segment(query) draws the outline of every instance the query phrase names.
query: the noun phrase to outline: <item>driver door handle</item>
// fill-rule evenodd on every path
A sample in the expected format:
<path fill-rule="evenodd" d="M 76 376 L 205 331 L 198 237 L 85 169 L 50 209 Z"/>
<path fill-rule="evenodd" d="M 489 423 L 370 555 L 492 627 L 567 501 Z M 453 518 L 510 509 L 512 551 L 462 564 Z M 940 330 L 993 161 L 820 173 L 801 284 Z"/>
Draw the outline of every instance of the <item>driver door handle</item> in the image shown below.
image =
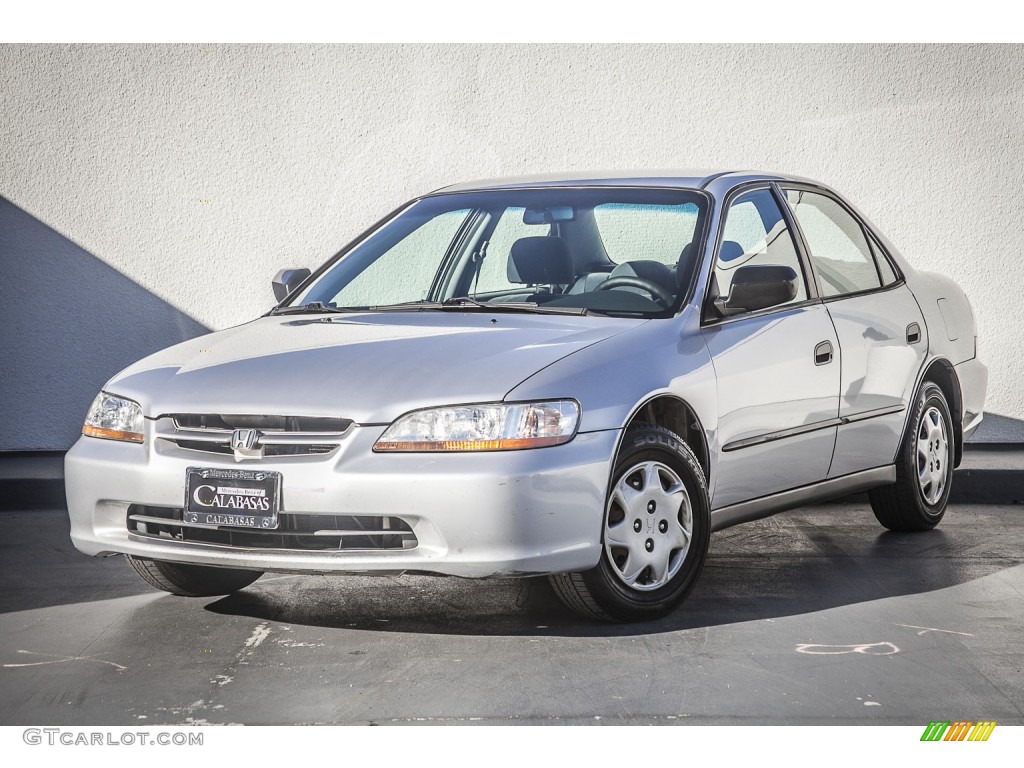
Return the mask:
<path fill-rule="evenodd" d="M 826 365 L 832 361 L 833 357 L 833 347 L 830 341 L 826 340 L 818 344 L 814 350 L 814 361 L 816 366 Z"/>

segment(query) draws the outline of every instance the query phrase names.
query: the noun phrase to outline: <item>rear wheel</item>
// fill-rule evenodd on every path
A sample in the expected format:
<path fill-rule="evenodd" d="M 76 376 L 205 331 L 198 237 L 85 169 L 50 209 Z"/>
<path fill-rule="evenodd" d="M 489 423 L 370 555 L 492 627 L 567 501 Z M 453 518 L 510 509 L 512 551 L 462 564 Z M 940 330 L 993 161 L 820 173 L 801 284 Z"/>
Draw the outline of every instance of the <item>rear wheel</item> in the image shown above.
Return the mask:
<path fill-rule="evenodd" d="M 710 514 L 705 477 L 693 452 L 676 434 L 662 427 L 644 424 L 629 429 L 612 474 L 604 518 L 602 555 L 599 564 L 588 572 L 552 575 L 549 580 L 564 604 L 583 616 L 612 621 L 641 621 L 663 617 L 680 604 L 693 587 L 703 566 L 710 538 Z"/>
<path fill-rule="evenodd" d="M 197 597 L 224 595 L 240 590 L 256 581 L 264 572 L 256 571 L 180 564 L 125 555 L 131 566 L 142 579 L 155 588 L 180 596 Z"/>
<path fill-rule="evenodd" d="M 953 473 L 954 443 L 952 421 L 946 399 L 940 387 L 932 381 L 925 381 L 921 388 L 896 459 L 897 480 L 894 484 L 874 489 L 869 494 L 873 512 L 881 524 L 890 530 L 903 532 L 931 530 L 942 520 L 949 497 Z"/>

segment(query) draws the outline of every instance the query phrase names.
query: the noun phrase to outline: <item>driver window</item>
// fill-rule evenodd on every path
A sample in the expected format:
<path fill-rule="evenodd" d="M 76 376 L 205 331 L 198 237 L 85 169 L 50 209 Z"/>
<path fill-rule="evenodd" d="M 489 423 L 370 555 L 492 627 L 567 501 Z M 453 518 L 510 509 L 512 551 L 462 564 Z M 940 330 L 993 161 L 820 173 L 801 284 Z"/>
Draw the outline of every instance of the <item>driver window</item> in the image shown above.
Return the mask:
<path fill-rule="evenodd" d="M 793 240 L 780 209 L 770 190 L 760 189 L 740 195 L 729 205 L 714 272 L 718 296 L 728 296 L 735 270 L 744 265 L 779 265 L 791 267 L 798 275 L 796 296 L 788 304 L 806 301 L 807 295 L 805 281 Z"/>

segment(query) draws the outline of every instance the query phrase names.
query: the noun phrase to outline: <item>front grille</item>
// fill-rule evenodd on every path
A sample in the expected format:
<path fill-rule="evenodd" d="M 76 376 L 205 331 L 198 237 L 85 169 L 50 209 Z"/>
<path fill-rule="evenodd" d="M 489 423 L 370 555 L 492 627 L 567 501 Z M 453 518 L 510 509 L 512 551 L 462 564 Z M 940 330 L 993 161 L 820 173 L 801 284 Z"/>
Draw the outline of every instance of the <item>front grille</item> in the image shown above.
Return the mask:
<path fill-rule="evenodd" d="M 255 447 L 239 453 L 237 457 L 250 460 L 267 457 L 312 456 L 330 453 L 338 447 L 353 424 L 351 419 L 327 417 L 202 414 L 172 414 L 158 418 L 155 431 L 157 438 L 172 444 L 183 450 L 226 455 L 237 455 L 230 444 L 235 429 L 251 429 L 259 432 Z"/>
<path fill-rule="evenodd" d="M 203 414 L 174 414 L 170 415 L 177 427 L 187 429 L 208 429 L 231 430 L 239 428 L 247 428 L 277 432 L 311 432 L 344 433 L 353 423 L 349 419 L 326 417 L 285 416 Z"/>
<path fill-rule="evenodd" d="M 315 455 L 327 453 L 335 449 L 338 445 L 307 443 L 295 445 L 265 445 L 263 449 L 263 457 L 269 457 Z M 175 441 L 179 448 L 187 450 L 230 455 L 234 453 L 229 444 L 223 443 L 204 442 L 179 439 Z"/>
<path fill-rule="evenodd" d="M 415 548 L 418 543 L 409 523 L 399 517 L 363 515 L 319 515 L 279 513 L 279 528 L 271 531 L 265 530 L 199 526 L 182 522 L 182 508 L 130 505 L 127 514 L 127 527 L 130 532 L 147 538 L 216 544 L 242 548 L 314 551 L 385 550 L 406 550 Z"/>

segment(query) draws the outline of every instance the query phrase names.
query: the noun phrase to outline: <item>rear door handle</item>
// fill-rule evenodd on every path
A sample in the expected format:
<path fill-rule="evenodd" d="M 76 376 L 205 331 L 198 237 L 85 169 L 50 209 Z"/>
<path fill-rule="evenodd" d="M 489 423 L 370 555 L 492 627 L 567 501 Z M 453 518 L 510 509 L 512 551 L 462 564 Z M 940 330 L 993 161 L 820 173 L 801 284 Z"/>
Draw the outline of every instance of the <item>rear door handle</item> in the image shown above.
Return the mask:
<path fill-rule="evenodd" d="M 816 346 L 814 352 L 814 361 L 817 366 L 825 365 L 831 362 L 833 358 L 833 347 L 830 341 L 823 341 Z"/>
<path fill-rule="evenodd" d="M 921 338 L 921 332 L 920 327 L 916 322 L 909 324 L 906 330 L 906 339 L 908 344 L 916 344 Z"/>

